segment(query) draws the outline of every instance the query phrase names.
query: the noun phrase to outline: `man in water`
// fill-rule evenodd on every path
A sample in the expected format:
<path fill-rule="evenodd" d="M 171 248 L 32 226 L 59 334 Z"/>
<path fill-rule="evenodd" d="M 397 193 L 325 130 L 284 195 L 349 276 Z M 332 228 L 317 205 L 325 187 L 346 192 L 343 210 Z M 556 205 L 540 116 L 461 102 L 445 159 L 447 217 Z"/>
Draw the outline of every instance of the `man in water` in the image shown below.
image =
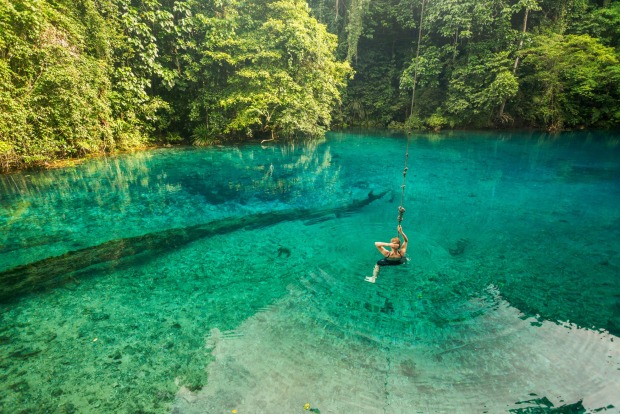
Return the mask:
<path fill-rule="evenodd" d="M 384 258 L 378 261 L 374 267 L 372 276 L 368 276 L 364 279 L 371 283 L 375 283 L 377 277 L 380 271 L 380 266 L 386 266 L 397 265 L 407 262 L 405 256 L 408 242 L 408 238 L 404 233 L 400 224 L 397 228 L 399 234 L 403 239 L 402 245 L 399 237 L 393 237 L 389 243 L 381 242 L 375 242 L 376 248 L 380 251 Z M 390 247 L 389 251 L 384 247 Z"/>

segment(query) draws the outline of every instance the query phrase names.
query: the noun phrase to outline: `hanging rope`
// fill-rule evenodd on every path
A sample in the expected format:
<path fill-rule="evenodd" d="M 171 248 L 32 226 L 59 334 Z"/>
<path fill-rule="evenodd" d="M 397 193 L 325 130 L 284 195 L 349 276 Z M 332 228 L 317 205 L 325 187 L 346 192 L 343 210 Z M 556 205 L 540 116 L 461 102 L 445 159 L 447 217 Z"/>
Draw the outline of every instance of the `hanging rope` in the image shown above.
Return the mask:
<path fill-rule="evenodd" d="M 403 182 L 401 186 L 401 200 L 400 204 L 398 208 L 398 224 L 400 225 L 403 219 L 403 216 L 405 212 L 405 208 L 403 207 L 404 201 L 404 197 L 406 178 L 408 167 L 407 168 L 409 153 L 409 134 L 407 137 L 407 143 L 403 173 Z"/>

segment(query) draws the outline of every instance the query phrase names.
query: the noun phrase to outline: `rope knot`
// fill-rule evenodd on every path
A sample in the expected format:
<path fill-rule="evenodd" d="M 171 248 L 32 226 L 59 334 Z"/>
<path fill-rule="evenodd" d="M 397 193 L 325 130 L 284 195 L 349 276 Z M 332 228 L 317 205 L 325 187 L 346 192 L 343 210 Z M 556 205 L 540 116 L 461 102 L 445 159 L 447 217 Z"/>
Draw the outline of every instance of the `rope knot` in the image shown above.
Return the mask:
<path fill-rule="evenodd" d="M 398 209 L 399 212 L 398 217 L 398 222 L 401 223 L 403 219 L 403 214 L 404 216 L 405 210 L 404 208 L 401 204 Z"/>

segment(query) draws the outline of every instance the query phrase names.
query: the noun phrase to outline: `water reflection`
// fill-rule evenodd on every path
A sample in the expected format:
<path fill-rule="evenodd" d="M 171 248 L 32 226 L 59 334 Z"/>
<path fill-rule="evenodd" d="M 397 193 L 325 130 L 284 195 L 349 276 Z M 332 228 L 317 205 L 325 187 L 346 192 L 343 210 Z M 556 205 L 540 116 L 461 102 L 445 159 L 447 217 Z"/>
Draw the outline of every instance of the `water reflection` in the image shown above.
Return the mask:
<path fill-rule="evenodd" d="M 324 139 L 313 141 L 291 142 L 261 147 L 257 145 L 221 148 L 156 150 L 91 161 L 71 168 L 38 172 L 29 172 L 0 176 L 1 205 L 0 220 L 0 269 L 104 242 L 116 238 L 129 237 L 164 228 L 181 227 L 229 216 L 249 214 L 262 210 L 276 210 L 293 206 L 316 207 L 344 201 L 339 190 L 339 168 L 331 164 L 330 148 Z M 318 187 L 325 189 L 319 198 L 313 190 Z"/>

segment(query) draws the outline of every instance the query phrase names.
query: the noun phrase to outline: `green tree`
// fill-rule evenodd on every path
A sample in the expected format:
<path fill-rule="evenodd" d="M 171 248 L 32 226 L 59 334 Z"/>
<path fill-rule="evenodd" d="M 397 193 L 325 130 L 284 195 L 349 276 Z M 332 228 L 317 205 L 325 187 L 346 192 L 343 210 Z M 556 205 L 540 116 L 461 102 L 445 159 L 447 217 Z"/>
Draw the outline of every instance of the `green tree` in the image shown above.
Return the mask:
<path fill-rule="evenodd" d="M 578 34 L 588 34 L 600 40 L 604 45 L 616 48 L 617 51 L 620 51 L 620 2 L 614 1 L 604 7 L 593 9 L 591 13 L 587 14 L 581 19 L 576 20 L 573 26 L 573 31 Z"/>
<path fill-rule="evenodd" d="M 517 55 L 514 61 L 512 72 L 513 78 L 516 77 L 520 59 L 518 52 L 522 49 L 527 32 L 528 24 L 528 19 L 530 11 L 534 11 L 541 10 L 537 0 L 521 0 L 510 9 L 514 12 L 523 9 L 523 24 L 517 48 Z M 513 118 L 505 114 L 504 110 L 508 99 L 512 97 L 516 94 L 516 90 L 515 93 L 505 95 L 500 105 L 498 117 L 499 122 L 504 122 L 511 121 Z"/>
<path fill-rule="evenodd" d="M 350 39 L 357 38 L 355 58 L 351 62 L 357 74 L 345 93 L 344 114 L 347 123 L 379 126 L 401 122 L 411 113 L 410 126 L 450 125 L 455 127 L 474 126 L 502 126 L 508 123 L 521 126 L 544 125 L 542 114 L 535 115 L 536 108 L 524 97 L 540 93 L 532 69 L 520 67 L 521 49 L 532 47 L 532 37 L 553 34 L 588 34 L 607 46 L 618 48 L 620 3 L 613 1 L 561 0 L 441 0 L 429 2 L 422 16 L 422 0 L 379 0 L 371 2 L 363 10 L 363 20 L 353 13 L 350 6 L 359 2 L 335 2 L 331 0 L 317 0 L 312 2 L 328 22 L 348 20 L 345 31 L 338 25 L 342 50 L 350 49 Z M 598 114 L 602 110 L 598 109 L 597 115 L 587 118 L 599 125 L 613 125 L 612 116 Z M 607 92 L 595 87 L 598 100 L 608 101 Z M 333 9 L 339 3 L 340 20 L 328 15 L 328 11 Z M 419 23 L 423 16 L 424 31 L 418 48 Z M 404 97 L 407 92 L 416 105 L 407 105 Z M 587 100 L 579 99 L 580 104 L 591 105 Z M 612 76 L 612 63 L 606 72 Z M 353 28 L 357 36 L 350 35 Z"/>
<path fill-rule="evenodd" d="M 206 133 L 225 136 L 251 135 L 268 133 L 270 137 L 298 134 L 317 135 L 330 126 L 332 106 L 339 101 L 340 91 L 345 85 L 346 76 L 350 73 L 349 65 L 335 60 L 336 37 L 326 32 L 326 28 L 311 17 L 306 3 L 298 0 L 242 2 L 237 3 L 238 14 L 229 10 L 204 20 L 207 35 L 200 70 L 211 74 L 210 82 L 204 86 L 195 106 L 195 114 L 209 120 L 209 128 L 203 129 Z"/>
<path fill-rule="evenodd" d="M 598 40 L 586 35 L 572 35 L 547 34 L 537 36 L 533 47 L 525 49 L 523 53 L 523 64 L 524 68 L 523 89 L 529 94 L 521 97 L 520 105 L 523 117 L 533 123 L 551 129 L 561 129 L 566 127 L 589 126 L 606 126 L 617 125 L 620 120 L 620 67 L 618 57 L 614 49 L 603 45 Z"/>
<path fill-rule="evenodd" d="M 45 162 L 55 158 L 86 154 L 101 149 L 110 135 L 108 127 L 110 115 L 107 99 L 109 84 L 105 60 L 88 54 L 89 47 L 95 49 L 97 38 L 76 21 L 76 16 L 88 16 L 88 9 L 73 10 L 60 3 L 54 8 L 43 2 L 27 1 L 0 2 L 0 24 L 2 28 L 0 47 L 0 145 L 4 150 L 0 152 L 5 168 Z M 105 55 L 105 50 L 100 50 L 100 55 Z"/>
<path fill-rule="evenodd" d="M 142 64 L 125 51 L 140 48 L 122 27 L 123 17 L 113 2 L 88 0 L 46 2 L 42 0 L 18 0 L 11 2 L 4 0 L 0 2 L 0 145 L 0 157 L 5 168 L 41 164 L 52 160 L 136 146 L 142 143 L 151 129 L 153 111 L 161 105 L 157 98 L 149 95 L 147 74 L 143 68 L 149 64 Z"/>
<path fill-rule="evenodd" d="M 518 87 L 517 80 L 511 70 L 511 60 L 506 51 L 494 54 L 486 54 L 482 53 L 469 55 L 467 64 L 459 65 L 453 72 L 450 80 L 445 107 L 445 113 L 451 117 L 453 125 L 471 125 L 479 127 L 488 127 L 492 125 L 494 109 L 500 106 L 503 101 L 516 95 Z"/>

